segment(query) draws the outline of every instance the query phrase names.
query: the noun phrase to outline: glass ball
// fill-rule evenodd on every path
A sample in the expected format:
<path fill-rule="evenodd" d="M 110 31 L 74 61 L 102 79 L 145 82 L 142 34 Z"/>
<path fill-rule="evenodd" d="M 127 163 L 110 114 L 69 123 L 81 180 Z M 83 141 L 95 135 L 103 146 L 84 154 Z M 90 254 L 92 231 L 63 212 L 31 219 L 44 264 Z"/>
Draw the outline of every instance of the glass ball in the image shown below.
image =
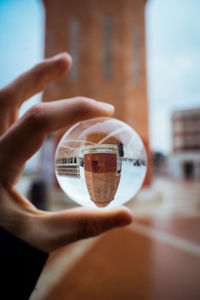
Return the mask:
<path fill-rule="evenodd" d="M 101 209 L 118 207 L 127 202 L 134 197 L 141 187 L 144 180 L 147 168 L 147 162 L 145 149 L 141 139 L 137 133 L 128 125 L 123 122 L 113 118 L 100 117 L 79 122 L 72 126 L 63 136 L 58 145 L 55 156 L 55 171 L 58 182 L 63 190 L 71 200 L 85 207 L 92 208 L 101 208 Z"/>

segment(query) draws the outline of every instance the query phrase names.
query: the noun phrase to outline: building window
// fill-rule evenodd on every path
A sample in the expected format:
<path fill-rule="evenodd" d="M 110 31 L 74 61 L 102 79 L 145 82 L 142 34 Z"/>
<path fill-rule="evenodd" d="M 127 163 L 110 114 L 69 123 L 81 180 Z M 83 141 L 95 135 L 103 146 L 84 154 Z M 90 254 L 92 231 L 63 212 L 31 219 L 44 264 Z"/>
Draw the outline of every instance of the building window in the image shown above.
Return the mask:
<path fill-rule="evenodd" d="M 97 191 L 98 198 L 100 198 L 101 194 L 101 190 L 98 186 Z"/>
<path fill-rule="evenodd" d="M 174 139 L 174 147 L 177 148 L 182 148 L 183 146 L 183 137 L 181 136 L 176 136 Z"/>
<path fill-rule="evenodd" d="M 79 55 L 79 50 L 78 52 L 79 46 L 78 48 L 80 29 L 80 24 L 78 20 L 74 18 L 71 18 L 69 21 L 69 39 L 68 43 L 69 47 L 69 52 L 72 57 L 72 61 L 73 61 L 71 70 L 70 70 L 69 74 L 69 78 L 71 82 L 75 82 L 77 80 L 78 76 Z"/>
<path fill-rule="evenodd" d="M 139 27 L 135 27 L 133 30 L 133 34 L 132 38 L 133 42 L 133 57 L 132 66 L 133 82 L 133 86 L 136 87 L 140 84 L 140 69 L 141 65 L 140 56 L 140 32 Z"/>
<path fill-rule="evenodd" d="M 174 133 L 179 133 L 183 131 L 183 123 L 179 121 L 174 122 L 174 126 L 173 124 L 174 129 Z"/>
<path fill-rule="evenodd" d="M 50 30 L 47 30 L 46 35 L 46 46 L 47 44 L 46 51 L 46 56 L 49 57 L 55 54 L 55 37 L 54 33 L 52 29 L 48 29 Z"/>
<path fill-rule="evenodd" d="M 110 18 L 108 17 L 107 16 L 104 20 L 103 25 L 103 75 L 105 79 L 111 79 L 112 75 L 112 35 L 112 22 Z"/>
<path fill-rule="evenodd" d="M 106 196 L 109 200 L 110 192 L 110 188 L 109 186 L 107 192 Z"/>

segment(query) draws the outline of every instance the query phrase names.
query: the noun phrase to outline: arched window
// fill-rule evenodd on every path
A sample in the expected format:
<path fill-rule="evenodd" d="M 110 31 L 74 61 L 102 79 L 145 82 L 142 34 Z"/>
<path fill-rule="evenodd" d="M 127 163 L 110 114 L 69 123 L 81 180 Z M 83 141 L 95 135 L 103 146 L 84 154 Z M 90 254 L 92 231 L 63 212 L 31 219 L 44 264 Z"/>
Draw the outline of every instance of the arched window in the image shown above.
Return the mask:
<path fill-rule="evenodd" d="M 140 79 L 141 73 L 140 75 L 141 69 L 140 71 L 141 67 L 140 52 L 140 31 L 138 26 L 135 26 L 133 30 L 133 38 L 132 36 L 133 44 L 133 57 L 132 66 L 133 82 L 133 86 L 136 87 L 140 84 Z"/>
<path fill-rule="evenodd" d="M 113 27 L 111 19 L 108 17 L 106 17 L 103 22 L 103 75 L 105 79 L 111 79 L 112 75 L 112 31 Z"/>
<path fill-rule="evenodd" d="M 73 62 L 72 67 L 69 73 L 69 78 L 71 82 L 75 82 L 77 80 L 78 76 L 79 55 L 79 50 L 78 52 L 79 47 L 78 46 L 79 42 L 80 26 L 80 21 L 75 18 L 71 18 L 69 21 L 69 39 L 68 43 L 69 47 L 68 51 L 72 57 Z"/>

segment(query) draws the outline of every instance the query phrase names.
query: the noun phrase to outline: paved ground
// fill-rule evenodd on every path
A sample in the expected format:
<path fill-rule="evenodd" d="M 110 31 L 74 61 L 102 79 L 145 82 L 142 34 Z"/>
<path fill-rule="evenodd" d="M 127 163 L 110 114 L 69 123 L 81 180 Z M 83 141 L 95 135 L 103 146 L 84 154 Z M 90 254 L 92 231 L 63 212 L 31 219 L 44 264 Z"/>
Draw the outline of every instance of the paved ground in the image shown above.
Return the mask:
<path fill-rule="evenodd" d="M 200 300 L 200 294 L 200 191 L 199 182 L 174 182 L 163 179 L 155 180 L 151 191 L 143 191 L 138 197 L 137 201 L 132 201 L 129 205 L 135 214 L 135 222 L 128 228 L 113 230 L 97 238 L 81 241 L 64 248 L 52 254 L 38 282 L 37 287 L 31 296 L 31 300 L 62 300 L 66 299 L 75 300 L 104 300 L 139 299 L 166 300 L 170 299 L 177 300 Z"/>

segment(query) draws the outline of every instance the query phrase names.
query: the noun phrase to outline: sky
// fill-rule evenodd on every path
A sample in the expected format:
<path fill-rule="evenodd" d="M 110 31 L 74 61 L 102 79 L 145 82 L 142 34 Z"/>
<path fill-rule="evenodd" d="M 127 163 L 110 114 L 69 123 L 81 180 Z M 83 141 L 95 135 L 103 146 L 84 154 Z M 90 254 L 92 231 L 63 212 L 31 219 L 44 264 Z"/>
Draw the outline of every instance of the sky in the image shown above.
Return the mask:
<path fill-rule="evenodd" d="M 170 120 L 172 112 L 178 109 L 191 108 L 195 108 L 200 107 L 200 10 L 200 0 L 149 0 L 146 10 L 147 67 L 148 77 L 148 93 L 150 112 L 150 137 L 152 148 L 167 153 L 171 150 L 171 125 Z"/>
<path fill-rule="evenodd" d="M 168 154 L 171 149 L 171 124 L 170 120 L 172 112 L 179 109 L 200 107 L 200 10 L 200 0 L 149 0 L 147 4 L 145 13 L 146 17 L 146 32 L 147 66 L 148 92 L 149 110 L 150 140 L 152 150 L 161 152 Z M 44 13 L 41 0 L 0 0 L 0 49 L 1 53 L 0 58 L 0 88 L 7 84 L 23 72 L 42 60 L 44 51 Z M 29 102 L 24 104 L 21 110 L 21 114 L 40 99 L 41 95 L 33 97 Z"/>

